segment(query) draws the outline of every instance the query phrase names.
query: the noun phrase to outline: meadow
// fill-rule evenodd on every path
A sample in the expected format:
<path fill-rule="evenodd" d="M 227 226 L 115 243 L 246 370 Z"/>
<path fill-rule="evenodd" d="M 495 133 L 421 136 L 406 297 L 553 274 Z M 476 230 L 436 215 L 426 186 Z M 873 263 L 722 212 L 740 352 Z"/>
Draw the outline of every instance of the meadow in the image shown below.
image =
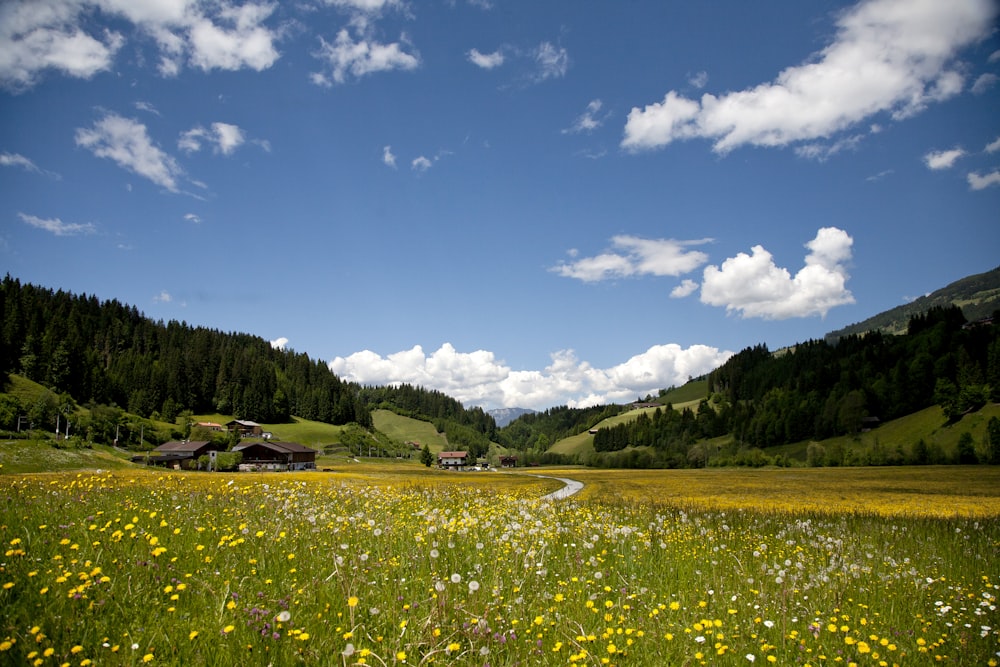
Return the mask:
<path fill-rule="evenodd" d="M 361 464 L 323 473 L 229 475 L 129 470 L 0 475 L 0 664 L 41 665 L 647 665 L 996 665 L 1000 653 L 999 472 L 989 467 L 767 471 L 613 471 L 536 469 L 529 472 L 580 479 L 587 485 L 579 495 L 555 503 L 541 498 L 560 483 L 531 475 L 438 472 L 415 466 L 368 466 Z"/>

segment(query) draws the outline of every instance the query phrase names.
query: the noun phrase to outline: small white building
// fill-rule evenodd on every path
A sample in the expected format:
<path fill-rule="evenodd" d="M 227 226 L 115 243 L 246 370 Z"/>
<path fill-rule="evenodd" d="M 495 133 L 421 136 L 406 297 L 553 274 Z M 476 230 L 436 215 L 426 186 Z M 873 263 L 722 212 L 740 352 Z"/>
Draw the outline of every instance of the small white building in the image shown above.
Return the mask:
<path fill-rule="evenodd" d="M 461 469 L 465 467 L 468 463 L 468 452 L 464 451 L 443 451 L 438 454 L 438 465 L 440 468 Z"/>

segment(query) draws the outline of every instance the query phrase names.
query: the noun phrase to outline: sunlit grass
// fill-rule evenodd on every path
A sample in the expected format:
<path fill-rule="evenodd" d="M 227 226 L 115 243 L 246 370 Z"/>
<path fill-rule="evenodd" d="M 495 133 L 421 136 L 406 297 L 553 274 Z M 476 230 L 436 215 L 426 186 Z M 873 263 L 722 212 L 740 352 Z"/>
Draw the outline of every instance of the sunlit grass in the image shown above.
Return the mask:
<path fill-rule="evenodd" d="M 927 486 L 926 505 L 952 502 L 961 487 L 990 506 L 996 499 L 995 472 L 988 469 L 923 469 L 916 478 L 870 470 L 869 477 L 788 477 L 662 473 L 657 477 L 582 470 L 531 471 L 583 480 L 590 500 L 539 501 L 558 482 L 525 475 L 444 472 L 421 468 L 354 464 L 330 473 L 234 475 L 137 471 L 0 476 L 0 610 L 0 664 L 57 665 L 419 665 L 602 665 L 795 664 L 828 665 L 990 664 L 997 659 L 1000 531 L 994 511 L 975 518 L 909 510 L 888 516 L 882 493 L 918 498 L 915 485 Z M 715 507 L 705 494 L 732 487 Z M 857 499 L 840 510 L 845 491 Z"/>

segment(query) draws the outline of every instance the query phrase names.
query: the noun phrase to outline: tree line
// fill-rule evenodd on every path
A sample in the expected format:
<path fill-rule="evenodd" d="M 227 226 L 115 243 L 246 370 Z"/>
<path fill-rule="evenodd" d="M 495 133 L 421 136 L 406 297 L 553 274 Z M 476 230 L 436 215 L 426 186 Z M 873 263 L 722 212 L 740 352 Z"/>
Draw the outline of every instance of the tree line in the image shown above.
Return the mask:
<path fill-rule="evenodd" d="M 7 274 L 0 285 L 0 379 L 14 372 L 53 390 L 54 394 L 39 416 L 53 421 L 68 399 L 91 408 L 91 412 L 127 413 L 171 422 L 184 411 L 195 414 L 218 413 L 265 423 L 288 422 L 292 416 L 339 425 L 353 423 L 372 430 L 372 409 L 385 407 L 450 428 L 458 438 L 476 442 L 491 437 L 497 426 L 481 409 L 467 410 L 459 402 L 436 391 L 411 386 L 371 388 L 340 379 L 321 361 L 291 350 L 275 349 L 264 339 L 244 333 L 229 333 L 176 321 L 153 321 L 134 307 L 110 300 L 25 284 Z M 17 425 L 2 422 L 15 412 L 9 405 L 0 412 L 0 428 L 13 428 Z M 99 441 L 110 442 L 102 429 Z M 19 406 L 24 413 L 35 406 Z"/>

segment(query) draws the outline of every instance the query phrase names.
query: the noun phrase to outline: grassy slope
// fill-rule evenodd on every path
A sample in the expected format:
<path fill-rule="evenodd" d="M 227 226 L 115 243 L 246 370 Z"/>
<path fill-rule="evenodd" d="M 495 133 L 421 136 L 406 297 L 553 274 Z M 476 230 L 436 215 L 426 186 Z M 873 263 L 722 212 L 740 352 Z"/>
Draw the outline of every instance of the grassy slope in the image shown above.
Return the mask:
<path fill-rule="evenodd" d="M 58 449 L 52 446 L 51 441 L 27 440 L 0 440 L 0 474 L 11 474 L 78 470 L 119 469 L 133 466 L 128 459 L 128 455 L 103 445 L 95 445 L 89 449 Z"/>
<path fill-rule="evenodd" d="M 588 431 L 557 441 L 548 451 L 555 453 L 572 455 L 593 453 L 593 437 Z M 642 413 L 652 415 L 657 408 L 644 408 L 628 411 L 601 421 L 594 428 L 607 428 L 635 420 Z M 686 408 L 696 409 L 701 397 L 690 399 L 684 402 L 673 402 L 674 410 L 682 410 Z"/>
<path fill-rule="evenodd" d="M 422 445 L 427 444 L 430 450 L 435 453 L 448 450 L 448 442 L 444 434 L 438 433 L 432 423 L 399 415 L 387 410 L 377 410 L 372 413 L 374 427 L 394 440 L 402 442 L 413 441 Z"/>

